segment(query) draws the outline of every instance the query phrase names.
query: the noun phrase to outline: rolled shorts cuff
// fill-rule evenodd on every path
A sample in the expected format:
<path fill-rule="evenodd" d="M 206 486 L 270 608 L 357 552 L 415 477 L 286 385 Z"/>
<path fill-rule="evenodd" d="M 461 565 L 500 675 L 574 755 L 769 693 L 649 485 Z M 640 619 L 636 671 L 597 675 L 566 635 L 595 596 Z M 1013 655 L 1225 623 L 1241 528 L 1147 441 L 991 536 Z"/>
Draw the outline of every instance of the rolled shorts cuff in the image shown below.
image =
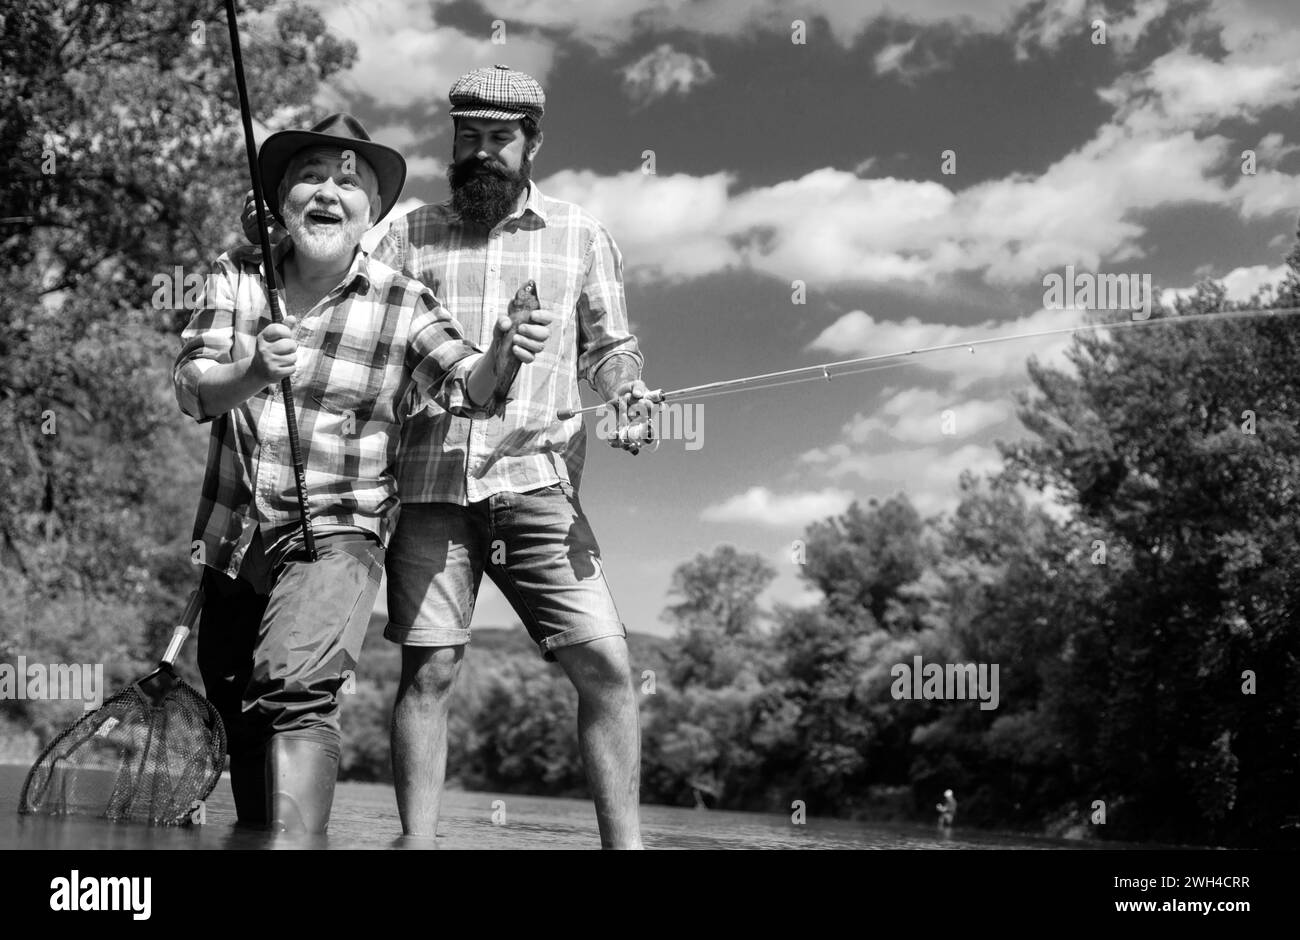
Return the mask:
<path fill-rule="evenodd" d="M 573 628 L 545 638 L 538 645 L 545 661 L 555 661 L 554 650 L 586 643 L 599 639 L 618 636 L 626 639 L 627 633 L 625 625 L 620 622 L 614 622 L 607 624 L 589 624 Z"/>
<path fill-rule="evenodd" d="M 471 630 L 442 627 L 427 627 L 399 624 L 389 620 L 382 635 L 389 641 L 406 646 L 429 647 L 459 646 L 468 645 L 471 639 Z"/>

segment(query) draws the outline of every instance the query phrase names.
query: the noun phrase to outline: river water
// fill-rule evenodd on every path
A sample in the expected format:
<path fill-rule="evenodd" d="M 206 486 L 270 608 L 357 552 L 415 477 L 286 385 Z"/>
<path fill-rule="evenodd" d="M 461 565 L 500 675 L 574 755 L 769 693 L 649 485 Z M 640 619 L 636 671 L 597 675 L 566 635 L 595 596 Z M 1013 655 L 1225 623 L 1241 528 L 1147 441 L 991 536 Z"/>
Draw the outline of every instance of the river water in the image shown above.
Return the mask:
<path fill-rule="evenodd" d="M 213 849 L 306 848 L 343 849 L 432 848 L 428 841 L 403 840 L 391 785 L 345 782 L 338 784 L 329 834 L 322 837 L 296 839 L 237 829 L 228 779 L 225 775 L 208 801 L 206 825 L 168 829 L 74 817 L 50 818 L 19 816 L 17 806 L 27 767 L 0 765 L 0 849 Z M 641 807 L 643 838 L 648 849 L 958 849 L 967 848 L 1076 849 L 1089 847 L 1086 843 L 958 828 L 949 834 L 930 827 L 901 824 L 863 823 L 809 817 L 805 824 L 794 824 L 789 815 L 701 810 L 647 805 Z M 437 849 L 598 849 L 599 841 L 594 810 L 590 801 L 452 790 L 444 796 Z"/>

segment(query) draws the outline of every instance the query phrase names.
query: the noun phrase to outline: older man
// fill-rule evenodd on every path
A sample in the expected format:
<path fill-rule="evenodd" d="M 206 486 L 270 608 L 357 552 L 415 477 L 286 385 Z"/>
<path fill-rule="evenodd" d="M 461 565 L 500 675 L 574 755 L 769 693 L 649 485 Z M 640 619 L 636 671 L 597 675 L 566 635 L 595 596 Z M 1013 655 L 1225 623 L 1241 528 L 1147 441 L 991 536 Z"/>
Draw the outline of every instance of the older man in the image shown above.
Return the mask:
<path fill-rule="evenodd" d="M 502 407 L 494 394 L 504 344 L 522 361 L 531 360 L 548 338 L 544 313 L 511 332 L 509 318 L 493 319 L 489 355 L 480 355 L 426 287 L 359 251 L 360 237 L 393 207 L 405 179 L 405 163 L 398 152 L 371 141 L 359 121 L 334 114 L 309 131 L 286 131 L 268 137 L 259 154 L 260 172 L 273 212 L 289 232 L 274 251 L 290 314 L 286 323 L 271 323 L 261 255 L 245 251 L 218 258 L 206 302 L 185 330 L 173 380 L 183 412 L 214 425 L 194 538 L 202 542 L 205 598 L 199 638 L 199 664 L 208 695 L 223 717 L 230 740 L 232 786 L 240 822 L 281 830 L 324 832 L 329 819 L 339 754 L 338 692 L 357 662 L 397 512 L 397 486 L 392 474 L 403 419 L 415 408 L 435 401 L 446 413 L 484 420 Z M 279 380 L 292 375 L 318 560 L 305 558 Z"/>
<path fill-rule="evenodd" d="M 449 93 L 454 130 L 449 203 L 421 207 L 394 221 L 375 255 L 431 287 L 472 340 L 485 341 L 492 332 L 493 314 L 517 280 L 534 279 L 542 306 L 553 314 L 553 339 L 531 364 L 522 367 L 502 422 L 484 422 L 436 408 L 406 425 L 397 477 L 404 509 L 388 555 L 388 638 L 402 644 L 402 670 L 393 719 L 393 759 L 400 816 L 407 834 L 435 835 L 447 757 L 446 730 L 451 690 L 465 652 L 476 595 L 484 572 L 500 587 L 546 659 L 558 661 L 578 691 L 580 745 L 605 848 L 639 848 L 639 723 L 623 625 L 603 573 L 599 547 L 577 497 L 587 443 L 582 419 L 557 420 L 557 410 L 580 407 L 578 380 L 583 378 L 606 400 L 621 399 L 623 419 L 648 405 L 637 341 L 628 330 L 620 254 L 610 233 L 579 206 L 544 196 L 530 180 L 532 162 L 542 143 L 543 90 L 532 77 L 500 65 L 471 72 L 455 82 Z"/>

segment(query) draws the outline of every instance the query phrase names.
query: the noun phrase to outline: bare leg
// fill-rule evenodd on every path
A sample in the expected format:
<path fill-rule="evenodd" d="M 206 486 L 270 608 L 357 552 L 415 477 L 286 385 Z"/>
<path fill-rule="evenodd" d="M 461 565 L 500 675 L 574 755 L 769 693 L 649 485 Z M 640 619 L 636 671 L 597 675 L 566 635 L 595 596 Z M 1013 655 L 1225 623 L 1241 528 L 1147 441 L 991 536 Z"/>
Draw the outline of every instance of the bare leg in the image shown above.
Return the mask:
<path fill-rule="evenodd" d="M 405 835 L 432 838 L 436 835 L 447 760 L 447 717 L 453 688 L 464 654 L 465 647 L 423 647 L 403 646 L 401 675 L 393 713 L 391 751 L 398 811 Z"/>
<path fill-rule="evenodd" d="M 620 849 L 642 849 L 639 823 L 640 735 L 638 706 L 630 673 L 626 641 L 621 637 L 609 637 L 555 650 L 555 656 L 575 686 L 579 698 L 578 727 L 579 741 L 589 785 L 594 796 L 602 847 Z"/>

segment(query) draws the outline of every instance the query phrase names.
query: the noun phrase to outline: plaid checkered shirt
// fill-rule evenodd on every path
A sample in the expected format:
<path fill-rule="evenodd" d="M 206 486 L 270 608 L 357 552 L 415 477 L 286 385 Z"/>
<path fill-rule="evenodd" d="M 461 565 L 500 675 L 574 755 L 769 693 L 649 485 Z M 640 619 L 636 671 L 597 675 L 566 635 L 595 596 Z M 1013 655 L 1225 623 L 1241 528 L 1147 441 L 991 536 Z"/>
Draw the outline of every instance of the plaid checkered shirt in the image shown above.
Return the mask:
<path fill-rule="evenodd" d="M 426 287 L 359 251 L 343 281 L 296 324 L 297 364 L 292 381 L 305 470 L 309 516 L 317 533 L 349 529 L 373 532 L 385 545 L 396 520 L 397 486 L 393 472 L 403 423 L 413 410 L 438 404 L 443 411 L 487 418 L 492 406 L 474 407 L 467 396 L 466 381 L 479 353 Z M 268 553 L 285 550 L 300 531 L 296 486 L 280 384 L 275 382 L 224 415 L 204 414 L 198 396 L 198 379 L 208 368 L 253 356 L 258 334 L 271 320 L 259 250 L 246 248 L 222 255 L 208 278 L 206 300 L 182 334 L 183 344 L 172 374 L 180 409 L 197 420 L 213 422 L 207 466 L 193 536 L 204 545 L 204 563 L 234 578 L 259 527 Z M 287 237 L 275 247 L 276 265 L 292 245 Z"/>
<path fill-rule="evenodd" d="M 397 471 L 399 493 L 404 502 L 443 502 L 465 505 L 501 492 L 526 492 L 564 481 L 577 489 L 585 460 L 586 434 L 582 416 L 558 421 L 557 410 L 581 407 L 578 378 L 593 386 L 596 374 L 612 356 L 628 356 L 643 364 L 635 337 L 629 332 L 620 253 L 608 230 L 578 206 L 543 196 L 532 182 L 524 206 L 488 232 L 463 225 L 449 203 L 423 206 L 394 221 L 373 255 L 427 285 L 449 310 L 471 342 L 490 341 L 495 321 L 528 278 L 535 281 L 541 306 L 554 314 L 549 341 L 533 362 L 521 366 L 501 420 L 484 421 L 459 417 L 435 406 L 405 424 Z"/>

